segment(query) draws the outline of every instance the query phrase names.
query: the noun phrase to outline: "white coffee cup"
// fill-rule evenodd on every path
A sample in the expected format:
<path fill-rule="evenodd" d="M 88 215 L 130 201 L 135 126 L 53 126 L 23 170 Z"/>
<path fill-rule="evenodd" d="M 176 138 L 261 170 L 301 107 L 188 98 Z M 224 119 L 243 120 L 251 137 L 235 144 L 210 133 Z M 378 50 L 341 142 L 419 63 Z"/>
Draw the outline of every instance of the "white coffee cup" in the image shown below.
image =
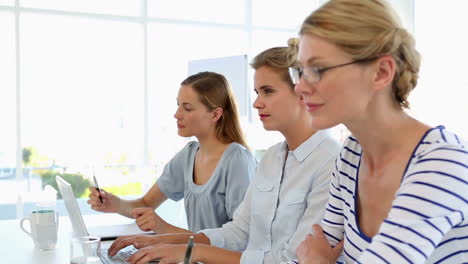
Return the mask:
<path fill-rule="evenodd" d="M 20 226 L 22 230 L 30 236 L 33 240 L 36 248 L 40 250 L 50 250 L 55 248 L 57 242 L 58 222 L 58 213 L 54 210 L 36 210 L 31 213 L 29 217 L 23 218 L 20 222 Z M 31 232 L 28 232 L 24 227 L 24 223 L 26 220 L 30 222 L 30 228 Z"/>

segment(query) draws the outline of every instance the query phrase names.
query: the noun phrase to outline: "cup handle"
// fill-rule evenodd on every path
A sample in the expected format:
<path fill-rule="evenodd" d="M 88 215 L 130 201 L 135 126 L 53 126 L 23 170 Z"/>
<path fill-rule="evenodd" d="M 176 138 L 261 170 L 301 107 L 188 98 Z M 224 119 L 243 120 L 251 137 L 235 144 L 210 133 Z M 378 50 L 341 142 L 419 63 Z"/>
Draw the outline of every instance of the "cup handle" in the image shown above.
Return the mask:
<path fill-rule="evenodd" d="M 27 234 L 32 238 L 33 238 L 30 232 L 29 232 L 25 229 L 23 225 L 26 220 L 30 221 L 30 219 L 28 218 L 23 218 L 20 222 L 20 228 Z"/>

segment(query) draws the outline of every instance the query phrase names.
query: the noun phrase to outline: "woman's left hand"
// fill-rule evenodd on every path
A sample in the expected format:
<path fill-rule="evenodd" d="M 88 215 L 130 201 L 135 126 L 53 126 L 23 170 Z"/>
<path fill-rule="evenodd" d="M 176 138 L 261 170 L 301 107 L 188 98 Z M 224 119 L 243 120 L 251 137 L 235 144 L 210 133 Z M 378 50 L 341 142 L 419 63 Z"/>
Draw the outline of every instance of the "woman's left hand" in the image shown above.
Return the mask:
<path fill-rule="evenodd" d="M 313 234 L 315 235 L 307 235 L 305 239 L 299 246 L 296 251 L 296 253 L 299 259 L 299 263 L 304 264 L 324 264 L 335 263 L 341 253 L 343 249 L 343 241 L 339 242 L 333 249 L 326 238 L 320 225 L 316 224 L 312 226 Z"/>
<path fill-rule="evenodd" d="M 153 260 L 158 260 L 162 263 L 166 264 L 183 262 L 187 245 L 185 244 L 179 244 L 175 245 L 167 244 L 162 245 L 153 245 L 142 248 L 136 253 L 127 260 L 132 264 L 145 264 Z"/>

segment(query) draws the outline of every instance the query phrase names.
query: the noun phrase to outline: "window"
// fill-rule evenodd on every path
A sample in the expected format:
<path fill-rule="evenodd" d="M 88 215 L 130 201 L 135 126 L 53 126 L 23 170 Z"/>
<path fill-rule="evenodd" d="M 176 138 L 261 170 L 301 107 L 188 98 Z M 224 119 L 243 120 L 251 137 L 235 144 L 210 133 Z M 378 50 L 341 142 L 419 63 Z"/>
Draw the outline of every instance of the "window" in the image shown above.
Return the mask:
<path fill-rule="evenodd" d="M 14 4 L 14 0 L 0 0 L 0 6 L 13 6 Z"/>
<path fill-rule="evenodd" d="M 291 29 L 297 31 L 305 18 L 308 15 L 319 6 L 319 2 L 316 0 L 290 0 L 286 2 L 284 1 L 258 0 L 252 0 L 253 8 L 253 13 L 252 20 L 254 26 L 261 27 Z"/>
<path fill-rule="evenodd" d="M 143 98 L 142 65 L 142 29 L 136 24 L 71 17 L 50 16 L 39 14 L 24 14 L 22 18 L 21 45 L 22 56 L 23 146 L 33 153 L 32 159 L 28 167 L 28 177 L 31 181 L 54 184 L 54 180 L 48 178 L 60 174 L 70 174 L 77 178 L 83 178 L 83 188 L 75 189 L 75 195 L 86 198 L 88 181 L 95 172 L 101 186 L 126 186 L 137 191 L 124 194 L 140 194 L 142 189 L 137 185 L 138 179 L 135 175 L 135 167 L 142 160 L 143 110 L 141 102 Z"/>
<path fill-rule="evenodd" d="M 2 210 L 2 214 L 0 214 L 0 220 L 14 218 L 16 213 L 14 205 L 17 199 L 16 176 L 16 121 L 16 97 L 15 74 L 15 37 L 14 14 L 0 11 L 0 47 L 0 71 L 2 76 L 0 79 L 0 96 L 1 100 L 0 107 L 0 118 L 1 122 L 0 141 L 0 188 L 3 192 L 0 192 L 0 208 L 4 208 L 8 207 L 8 210 Z"/>
<path fill-rule="evenodd" d="M 465 51 L 468 44 L 468 36 L 465 32 L 468 19 L 464 11 L 468 9 L 468 1 L 450 0 L 443 2 L 415 0 L 415 32 L 417 47 L 422 56 L 422 62 L 418 84 L 410 98 L 414 115 L 419 119 L 433 126 L 442 124 L 465 139 L 468 139 L 468 124 L 465 119 L 468 112 L 468 106 L 464 95 L 468 89 L 468 82 L 465 65 L 468 60 L 468 55 Z M 437 20 L 433 17 L 437 13 Z"/>
<path fill-rule="evenodd" d="M 245 12 L 245 0 L 239 0 L 235 1 L 229 0 L 199 0 L 195 1 L 189 0 L 173 0 L 169 1 L 163 0 L 148 0 L 148 15 L 151 17 L 179 20 L 188 20 L 202 22 L 226 24 L 244 24 L 246 15 Z"/>
<path fill-rule="evenodd" d="M 43 0 L 39 1 L 35 0 L 21 0 L 21 5 L 24 7 L 33 8 L 48 9 L 52 9 L 64 11 L 77 12 L 81 12 L 96 13 L 117 15 L 126 16 L 139 16 L 141 11 L 140 1 L 130 0 L 78 0 L 80 1 L 72 0 Z"/>

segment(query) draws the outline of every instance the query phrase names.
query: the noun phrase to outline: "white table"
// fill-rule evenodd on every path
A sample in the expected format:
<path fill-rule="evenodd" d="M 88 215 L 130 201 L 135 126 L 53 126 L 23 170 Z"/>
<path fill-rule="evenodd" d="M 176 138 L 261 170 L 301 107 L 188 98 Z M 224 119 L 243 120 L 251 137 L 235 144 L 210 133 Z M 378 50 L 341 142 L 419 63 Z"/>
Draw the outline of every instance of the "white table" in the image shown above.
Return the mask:
<path fill-rule="evenodd" d="M 21 230 L 19 224 L 20 220 L 6 220 L 0 221 L 0 263 L 5 264 L 30 264 L 34 263 L 43 264 L 69 264 L 71 231 L 72 229 L 68 216 L 60 217 L 59 224 L 59 230 L 56 250 L 46 251 L 41 251 L 35 248 L 32 239 L 25 233 Z M 134 222 L 134 219 L 129 219 L 119 215 L 113 214 L 99 214 L 95 215 L 84 216 L 87 227 L 94 226 L 114 224 L 124 224 Z M 102 247 L 110 246 L 111 242 L 106 241 L 101 244 Z M 26 227 L 28 222 L 24 223 Z"/>

